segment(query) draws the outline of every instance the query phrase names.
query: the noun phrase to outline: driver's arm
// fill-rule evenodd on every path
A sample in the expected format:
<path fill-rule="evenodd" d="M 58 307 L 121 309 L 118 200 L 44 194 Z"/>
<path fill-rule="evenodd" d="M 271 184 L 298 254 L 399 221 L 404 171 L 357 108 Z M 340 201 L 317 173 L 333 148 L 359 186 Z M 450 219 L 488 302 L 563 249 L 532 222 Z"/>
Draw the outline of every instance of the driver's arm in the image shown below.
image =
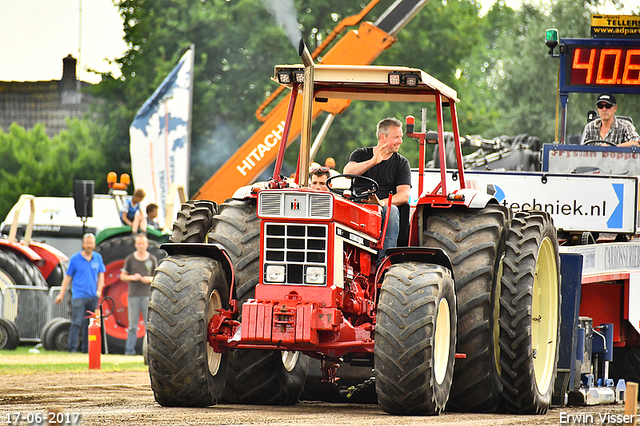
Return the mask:
<path fill-rule="evenodd" d="M 343 170 L 343 174 L 362 175 L 368 170 L 372 167 L 377 164 L 375 161 L 375 157 L 372 157 L 371 159 L 360 162 L 351 161 L 346 164 Z"/>
<path fill-rule="evenodd" d="M 392 200 L 392 204 L 397 206 L 408 203 L 410 195 L 410 185 L 397 185 L 396 188 L 396 194 L 393 195 Z M 381 201 L 386 205 L 388 198 Z"/>
<path fill-rule="evenodd" d="M 623 147 L 630 147 L 639 145 L 640 137 L 632 123 L 623 123 L 624 138 L 626 141 L 622 143 L 616 146 Z"/>

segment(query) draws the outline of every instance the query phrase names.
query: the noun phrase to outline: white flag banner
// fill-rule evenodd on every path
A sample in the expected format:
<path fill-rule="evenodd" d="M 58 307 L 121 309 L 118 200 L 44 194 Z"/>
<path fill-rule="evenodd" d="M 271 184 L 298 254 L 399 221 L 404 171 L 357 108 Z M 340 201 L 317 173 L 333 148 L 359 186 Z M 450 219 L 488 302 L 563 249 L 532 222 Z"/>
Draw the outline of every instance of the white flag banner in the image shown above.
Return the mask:
<path fill-rule="evenodd" d="M 143 189 L 147 194 L 142 204 L 156 203 L 159 207 L 158 223 L 167 229 L 172 225 L 163 223 L 167 209 L 172 209 L 172 215 L 174 219 L 180 209 L 180 202 L 177 196 L 170 199 L 170 189 L 182 186 L 188 198 L 188 193 L 190 137 L 191 85 L 193 77 L 193 52 L 191 48 L 183 56 L 178 64 L 138 111 L 130 127 L 130 148 L 133 182 L 136 189 Z"/>

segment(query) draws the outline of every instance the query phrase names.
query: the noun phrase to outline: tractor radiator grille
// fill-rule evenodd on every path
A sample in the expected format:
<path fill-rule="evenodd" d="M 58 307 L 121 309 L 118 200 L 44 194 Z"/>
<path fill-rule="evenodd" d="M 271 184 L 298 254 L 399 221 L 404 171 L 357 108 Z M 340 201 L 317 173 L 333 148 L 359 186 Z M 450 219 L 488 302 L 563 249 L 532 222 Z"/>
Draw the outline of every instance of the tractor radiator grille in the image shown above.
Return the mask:
<path fill-rule="evenodd" d="M 285 269 L 284 284 L 293 284 L 310 285 L 306 275 L 310 267 L 314 269 L 321 268 L 326 272 L 326 260 L 328 244 L 328 225 L 314 225 L 265 223 L 264 254 L 265 274 L 267 265 L 283 265 Z M 312 283 L 316 285 L 324 285 L 326 280 L 321 283 Z"/>
<path fill-rule="evenodd" d="M 327 193 L 311 193 L 288 191 L 264 191 L 259 194 L 258 212 L 261 217 L 311 218 L 318 219 L 330 219 L 332 216 L 333 198 L 331 194 Z"/>

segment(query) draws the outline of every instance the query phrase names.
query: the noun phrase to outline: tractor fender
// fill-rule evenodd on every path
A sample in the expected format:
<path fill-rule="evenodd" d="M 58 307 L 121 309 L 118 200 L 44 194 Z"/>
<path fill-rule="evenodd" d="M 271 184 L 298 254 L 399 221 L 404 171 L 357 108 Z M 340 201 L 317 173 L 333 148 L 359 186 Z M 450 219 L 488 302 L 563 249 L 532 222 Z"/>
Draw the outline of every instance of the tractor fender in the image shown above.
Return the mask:
<path fill-rule="evenodd" d="M 48 279 L 51 274 L 60 263 L 68 261 L 69 259 L 66 255 L 54 247 L 48 244 L 39 242 L 31 241 L 29 247 L 37 253 L 38 253 L 42 260 L 38 265 L 39 268 L 44 278 Z"/>
<path fill-rule="evenodd" d="M 32 263 L 39 262 L 43 258 L 32 248 L 23 244 L 16 242 L 11 242 L 6 239 L 0 239 L 0 246 L 3 246 L 29 259 Z"/>
<path fill-rule="evenodd" d="M 488 204 L 492 203 L 496 204 L 498 203 L 497 199 L 493 196 L 484 192 L 480 191 L 476 189 L 469 188 L 460 189 L 454 192 L 457 194 L 463 194 L 465 198 L 465 203 L 468 208 L 479 209 L 485 208 Z"/>
<path fill-rule="evenodd" d="M 160 246 L 160 248 L 166 251 L 168 255 L 193 255 L 207 257 L 216 260 L 220 262 L 225 273 L 227 282 L 232 290 L 235 279 L 235 275 L 232 263 L 223 246 L 219 244 L 193 243 L 165 243 Z"/>
<path fill-rule="evenodd" d="M 247 185 L 249 186 L 244 186 L 237 189 L 234 193 L 232 197 L 234 199 L 239 200 L 243 200 L 251 197 L 252 189 L 252 185 Z"/>
<path fill-rule="evenodd" d="M 132 234 L 131 227 L 127 225 L 122 225 L 124 226 L 107 228 L 100 231 L 96 236 L 96 246 L 107 240 L 123 234 Z M 156 229 L 149 227 L 147 227 L 146 233 L 149 240 L 152 240 L 160 242 L 165 242 L 169 240 L 170 235 L 161 230 Z"/>
<path fill-rule="evenodd" d="M 450 272 L 452 279 L 454 279 L 452 263 L 448 254 L 443 250 L 439 248 L 419 247 L 397 247 L 395 248 L 389 248 L 385 251 L 387 256 L 378 269 L 377 275 L 381 275 L 381 272 L 386 270 L 390 265 L 407 262 L 418 262 L 432 264 L 436 264 L 447 268 Z M 375 282 L 379 282 L 378 278 Z"/>

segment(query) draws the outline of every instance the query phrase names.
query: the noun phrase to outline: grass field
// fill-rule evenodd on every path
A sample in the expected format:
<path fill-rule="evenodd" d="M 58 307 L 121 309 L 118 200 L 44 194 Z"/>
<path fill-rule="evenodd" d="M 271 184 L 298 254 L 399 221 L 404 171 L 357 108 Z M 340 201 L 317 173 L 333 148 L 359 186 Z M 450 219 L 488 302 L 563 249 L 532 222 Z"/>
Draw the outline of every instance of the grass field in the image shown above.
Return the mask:
<path fill-rule="evenodd" d="M 71 353 L 55 351 L 47 351 L 38 345 L 23 345 L 14 350 L 0 350 L 0 375 L 8 375 L 46 373 L 63 373 L 88 371 L 88 355 L 80 353 Z M 144 363 L 142 356 L 132 356 L 104 354 L 101 357 L 101 371 L 147 371 L 147 367 Z"/>

